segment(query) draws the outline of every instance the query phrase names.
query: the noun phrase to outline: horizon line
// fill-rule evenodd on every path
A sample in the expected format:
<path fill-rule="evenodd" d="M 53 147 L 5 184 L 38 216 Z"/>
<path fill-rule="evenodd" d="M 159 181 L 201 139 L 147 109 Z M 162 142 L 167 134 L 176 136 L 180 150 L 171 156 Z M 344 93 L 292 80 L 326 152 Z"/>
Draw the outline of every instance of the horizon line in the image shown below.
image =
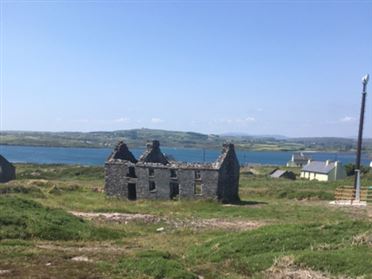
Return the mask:
<path fill-rule="evenodd" d="M 279 134 L 250 134 L 243 132 L 233 132 L 211 133 L 199 132 L 187 130 L 180 130 L 158 129 L 142 127 L 140 128 L 123 129 L 115 130 L 92 130 L 88 131 L 76 130 L 62 130 L 58 131 L 44 130 L 0 130 L 0 134 L 6 132 L 18 132 L 33 133 L 31 132 L 40 133 L 97 133 L 108 132 L 110 133 L 122 131 L 145 130 L 149 130 L 170 132 L 174 132 L 193 133 L 210 136 L 215 135 L 215 136 L 232 137 L 249 137 L 276 138 L 280 137 L 285 139 L 308 138 L 334 138 L 351 139 L 356 140 L 358 136 L 290 136 Z M 364 139 L 372 139 L 372 137 L 364 137 Z"/>

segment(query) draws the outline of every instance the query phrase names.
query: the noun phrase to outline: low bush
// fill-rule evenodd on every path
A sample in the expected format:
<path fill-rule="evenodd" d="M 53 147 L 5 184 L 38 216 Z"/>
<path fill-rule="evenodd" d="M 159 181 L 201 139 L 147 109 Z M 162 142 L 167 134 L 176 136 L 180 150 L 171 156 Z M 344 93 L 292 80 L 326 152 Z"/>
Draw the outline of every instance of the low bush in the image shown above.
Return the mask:
<path fill-rule="evenodd" d="M 9 194 L 27 194 L 31 197 L 43 198 L 45 196 L 44 195 L 40 188 L 36 186 L 31 185 L 31 186 L 16 185 L 10 184 L 3 184 L 5 185 L 0 185 L 0 195 Z"/>

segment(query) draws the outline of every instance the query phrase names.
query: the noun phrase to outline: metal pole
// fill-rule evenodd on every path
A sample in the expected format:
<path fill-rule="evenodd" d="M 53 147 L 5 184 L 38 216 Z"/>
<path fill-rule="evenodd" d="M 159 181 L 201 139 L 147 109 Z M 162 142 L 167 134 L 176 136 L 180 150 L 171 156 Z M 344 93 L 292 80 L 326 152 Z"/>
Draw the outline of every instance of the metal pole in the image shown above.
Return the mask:
<path fill-rule="evenodd" d="M 356 202 L 360 202 L 360 186 L 361 188 L 360 179 L 360 170 L 358 169 L 359 170 L 355 170 L 356 174 L 357 184 L 356 182 L 357 186 L 355 193 L 355 200 Z"/>
<path fill-rule="evenodd" d="M 360 114 L 359 129 L 358 135 L 357 150 L 356 158 L 355 171 L 354 190 L 360 190 L 360 172 L 361 154 L 362 142 L 363 130 L 364 118 L 365 106 L 366 96 L 367 92 L 366 92 L 368 80 L 369 80 L 369 75 L 367 74 L 362 80 L 363 85 L 362 98 L 361 110 Z M 354 196 L 359 196 L 359 194 L 355 193 L 356 195 Z"/>

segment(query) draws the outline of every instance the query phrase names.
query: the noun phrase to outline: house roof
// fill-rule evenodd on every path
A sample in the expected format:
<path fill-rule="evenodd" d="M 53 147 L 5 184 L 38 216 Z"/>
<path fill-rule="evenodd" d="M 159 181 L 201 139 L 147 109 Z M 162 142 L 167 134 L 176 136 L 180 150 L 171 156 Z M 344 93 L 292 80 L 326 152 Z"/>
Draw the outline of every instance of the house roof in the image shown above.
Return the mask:
<path fill-rule="evenodd" d="M 136 164 L 137 160 L 129 150 L 126 144 L 122 141 L 119 141 L 114 150 L 109 157 L 108 160 L 113 159 L 117 159 L 129 161 Z"/>
<path fill-rule="evenodd" d="M 335 168 L 335 162 L 329 162 L 327 165 L 327 162 L 319 161 L 312 161 L 306 165 L 302 168 L 302 171 L 314 172 L 319 173 L 327 174 L 332 170 Z"/>
<path fill-rule="evenodd" d="M 279 178 L 284 174 L 286 173 L 286 170 L 280 170 L 278 169 L 274 171 L 270 176 L 273 178 Z"/>
<path fill-rule="evenodd" d="M 294 153 L 293 156 L 293 161 L 309 161 L 307 160 L 312 159 L 310 157 L 305 155 L 301 152 L 302 153 Z"/>

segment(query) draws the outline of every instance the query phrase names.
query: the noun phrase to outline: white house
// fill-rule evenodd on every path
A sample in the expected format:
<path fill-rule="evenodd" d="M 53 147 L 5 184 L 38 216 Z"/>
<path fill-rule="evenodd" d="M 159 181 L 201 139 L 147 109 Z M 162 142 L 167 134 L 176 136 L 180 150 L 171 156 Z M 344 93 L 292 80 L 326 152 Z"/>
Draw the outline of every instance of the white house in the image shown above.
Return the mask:
<path fill-rule="evenodd" d="M 346 172 L 341 162 L 337 161 L 332 161 L 328 160 L 324 162 L 322 161 L 313 161 L 309 160 L 309 162 L 301 169 L 300 177 L 311 180 L 326 181 L 332 181 L 345 178 L 346 176 Z"/>

